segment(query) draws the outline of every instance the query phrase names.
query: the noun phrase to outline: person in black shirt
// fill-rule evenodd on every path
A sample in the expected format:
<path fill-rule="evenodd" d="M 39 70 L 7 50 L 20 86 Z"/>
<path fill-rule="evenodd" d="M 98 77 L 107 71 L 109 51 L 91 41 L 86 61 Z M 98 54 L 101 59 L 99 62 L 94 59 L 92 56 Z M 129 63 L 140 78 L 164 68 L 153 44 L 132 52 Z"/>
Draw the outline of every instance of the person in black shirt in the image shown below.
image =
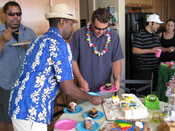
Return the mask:
<path fill-rule="evenodd" d="M 135 72 L 134 79 L 141 80 L 149 80 L 152 78 L 152 74 L 156 72 L 157 72 L 159 65 L 159 57 L 158 59 L 155 55 L 158 50 L 161 49 L 160 41 L 160 37 L 156 33 L 159 28 L 161 23 L 163 23 L 157 14 L 152 14 L 148 16 L 147 20 L 148 24 L 143 31 L 140 32 L 135 35 L 133 42 L 133 46 L 132 51 L 136 58 L 136 68 Z M 151 92 L 146 92 L 149 93 Z M 146 96 L 146 93 L 145 94 Z"/>
<path fill-rule="evenodd" d="M 175 60 L 175 21 L 172 19 L 170 19 L 166 21 L 165 31 L 163 33 L 162 31 L 161 38 L 161 44 L 163 48 L 161 49 L 163 49 L 163 53 L 161 55 L 161 60 L 162 62 Z"/>

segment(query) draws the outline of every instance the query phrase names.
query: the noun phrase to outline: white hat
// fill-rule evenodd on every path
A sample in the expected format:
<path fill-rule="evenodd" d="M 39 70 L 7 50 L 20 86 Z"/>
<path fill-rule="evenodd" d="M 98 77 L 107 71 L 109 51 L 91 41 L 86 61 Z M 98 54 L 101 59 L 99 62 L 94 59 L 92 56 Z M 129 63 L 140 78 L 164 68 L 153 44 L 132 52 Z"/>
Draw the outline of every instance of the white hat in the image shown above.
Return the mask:
<path fill-rule="evenodd" d="M 76 23 L 78 21 L 75 15 L 75 11 L 74 13 L 72 10 L 68 5 L 64 4 L 57 4 L 53 6 L 49 9 L 51 10 L 45 14 L 45 16 L 47 19 L 52 18 L 64 18 L 74 20 Z"/>
<path fill-rule="evenodd" d="M 155 14 L 152 14 L 147 17 L 147 22 L 154 22 L 160 24 L 164 23 L 165 22 L 161 21 L 159 15 Z"/>

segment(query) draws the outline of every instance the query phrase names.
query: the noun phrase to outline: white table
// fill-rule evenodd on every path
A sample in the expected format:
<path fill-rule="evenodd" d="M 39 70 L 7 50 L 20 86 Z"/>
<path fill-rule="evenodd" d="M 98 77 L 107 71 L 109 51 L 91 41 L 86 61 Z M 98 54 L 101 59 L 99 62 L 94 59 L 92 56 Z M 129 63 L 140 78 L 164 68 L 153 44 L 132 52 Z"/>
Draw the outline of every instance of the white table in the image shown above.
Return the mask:
<path fill-rule="evenodd" d="M 81 106 L 83 109 L 83 111 L 79 113 L 73 114 L 69 113 L 65 113 L 58 119 L 60 120 L 67 119 L 71 119 L 75 120 L 79 122 L 79 121 L 83 121 L 84 119 L 82 115 L 83 113 L 93 108 L 94 107 L 98 110 L 103 112 L 103 108 L 102 105 L 100 105 L 96 106 L 91 104 L 92 103 L 86 102 L 84 102 L 78 105 Z M 158 123 L 149 123 L 149 127 L 151 128 L 151 131 L 156 131 L 156 127 L 158 126 Z M 97 122 L 101 125 L 106 121 L 106 118 L 104 117 L 99 120 L 94 120 Z M 166 105 L 167 105 L 167 103 L 161 102 L 160 103 L 160 107 L 162 107 Z M 73 131 L 76 131 L 76 129 L 73 129 Z M 54 131 L 57 131 L 55 128 Z"/>

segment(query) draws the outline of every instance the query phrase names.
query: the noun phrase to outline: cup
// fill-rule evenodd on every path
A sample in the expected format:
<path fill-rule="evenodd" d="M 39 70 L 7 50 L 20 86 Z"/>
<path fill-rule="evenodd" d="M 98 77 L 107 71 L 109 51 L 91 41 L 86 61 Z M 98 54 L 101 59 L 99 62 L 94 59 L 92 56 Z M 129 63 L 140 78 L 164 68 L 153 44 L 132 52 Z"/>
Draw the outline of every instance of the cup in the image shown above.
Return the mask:
<path fill-rule="evenodd" d="M 156 56 L 158 59 L 160 57 L 162 50 L 160 49 L 156 49 L 155 57 Z"/>

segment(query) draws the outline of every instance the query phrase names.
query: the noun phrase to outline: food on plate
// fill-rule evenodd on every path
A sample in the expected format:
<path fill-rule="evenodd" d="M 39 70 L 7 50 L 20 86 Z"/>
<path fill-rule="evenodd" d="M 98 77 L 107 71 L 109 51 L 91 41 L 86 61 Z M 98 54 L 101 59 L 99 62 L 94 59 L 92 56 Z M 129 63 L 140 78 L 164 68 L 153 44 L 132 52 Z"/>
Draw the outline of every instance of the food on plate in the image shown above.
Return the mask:
<path fill-rule="evenodd" d="M 107 90 L 111 90 L 112 88 L 112 84 L 110 83 L 108 83 L 104 85 L 104 89 Z"/>
<path fill-rule="evenodd" d="M 85 117 L 84 124 L 84 128 L 88 130 L 91 130 L 93 127 L 94 122 L 93 122 L 92 118 L 88 117 L 86 119 Z"/>
<path fill-rule="evenodd" d="M 96 108 L 92 108 L 90 111 L 89 109 L 88 116 L 92 118 L 96 118 L 98 115 L 98 110 L 97 112 Z"/>
<path fill-rule="evenodd" d="M 75 112 L 76 111 L 77 103 L 73 102 L 70 102 L 68 106 L 68 111 L 73 112 Z"/>

